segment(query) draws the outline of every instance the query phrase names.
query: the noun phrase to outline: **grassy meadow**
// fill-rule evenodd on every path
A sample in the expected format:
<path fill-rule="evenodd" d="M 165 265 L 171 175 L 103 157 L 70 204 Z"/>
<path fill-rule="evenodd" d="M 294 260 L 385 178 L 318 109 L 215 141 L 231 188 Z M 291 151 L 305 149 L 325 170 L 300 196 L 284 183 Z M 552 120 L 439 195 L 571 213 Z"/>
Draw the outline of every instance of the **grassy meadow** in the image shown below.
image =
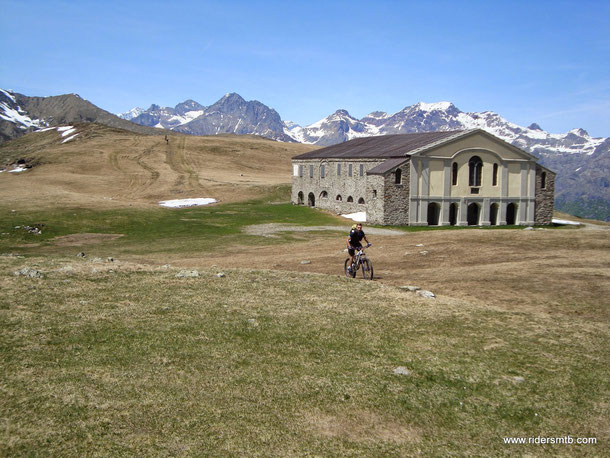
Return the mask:
<path fill-rule="evenodd" d="M 252 138 L 199 138 L 143 136 L 87 124 L 76 139 L 63 145 L 57 131 L 32 134 L 0 146 L 0 163 L 23 157 L 35 167 L 21 174 L 0 173 L 0 456 L 457 456 L 609 456 L 610 248 L 607 225 L 590 228 L 401 229 L 394 233 L 367 232 L 373 245 L 368 252 L 375 268 L 375 281 L 352 280 L 342 276 L 346 231 L 351 222 L 322 211 L 288 204 L 290 157 L 306 147 Z M 217 196 L 221 203 L 207 207 L 176 209 L 159 208 L 158 199 Z M 505 444 L 504 437 L 557 438 L 595 438 L 595 444 Z M 248 227 L 269 224 L 320 227 L 314 232 L 290 230 L 254 235 Z M 427 300 L 400 287 L 413 284 L 433 291 L 437 298 Z M 25 268 L 37 270 L 41 278 L 14 274 Z M 199 276 L 184 279 L 178 273 L 197 269 Z M 23 227 L 40 228 L 39 236 Z"/>

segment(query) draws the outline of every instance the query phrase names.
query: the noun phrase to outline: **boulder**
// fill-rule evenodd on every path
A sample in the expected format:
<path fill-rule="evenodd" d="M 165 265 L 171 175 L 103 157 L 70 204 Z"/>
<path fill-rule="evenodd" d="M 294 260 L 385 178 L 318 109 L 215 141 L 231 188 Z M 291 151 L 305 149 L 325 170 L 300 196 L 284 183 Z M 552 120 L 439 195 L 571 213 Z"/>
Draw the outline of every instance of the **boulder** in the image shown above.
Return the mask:
<path fill-rule="evenodd" d="M 416 293 L 417 295 L 422 297 L 425 298 L 435 298 L 435 294 L 430 291 L 426 290 L 420 290 L 416 291 Z"/>
<path fill-rule="evenodd" d="M 176 274 L 176 278 L 190 278 L 199 277 L 200 273 L 196 270 L 181 270 L 180 272 Z"/>

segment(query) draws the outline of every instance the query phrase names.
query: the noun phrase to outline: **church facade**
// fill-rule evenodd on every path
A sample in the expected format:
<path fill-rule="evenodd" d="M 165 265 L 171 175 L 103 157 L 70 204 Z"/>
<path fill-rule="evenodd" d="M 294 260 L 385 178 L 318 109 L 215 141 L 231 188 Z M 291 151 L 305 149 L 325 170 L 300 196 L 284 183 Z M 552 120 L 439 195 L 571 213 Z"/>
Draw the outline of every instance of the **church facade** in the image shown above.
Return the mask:
<path fill-rule="evenodd" d="M 333 211 L 339 214 L 366 212 L 366 219 L 369 224 L 426 226 L 449 225 L 547 225 L 552 223 L 555 173 L 539 164 L 536 157 L 480 129 L 462 131 L 432 132 L 360 138 L 293 157 L 292 200 L 294 204 L 314 206 Z"/>

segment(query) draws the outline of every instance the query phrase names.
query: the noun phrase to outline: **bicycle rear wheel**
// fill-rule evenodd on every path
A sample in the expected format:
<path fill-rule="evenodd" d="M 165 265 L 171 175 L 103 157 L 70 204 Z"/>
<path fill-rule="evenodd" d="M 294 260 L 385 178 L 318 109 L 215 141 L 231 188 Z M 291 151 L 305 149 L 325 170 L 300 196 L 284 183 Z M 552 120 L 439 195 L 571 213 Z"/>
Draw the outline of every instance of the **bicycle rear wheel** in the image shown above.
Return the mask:
<path fill-rule="evenodd" d="M 365 259 L 361 261 L 361 266 L 362 274 L 364 279 L 372 280 L 373 278 L 373 266 L 371 261 L 367 259 Z"/>
<path fill-rule="evenodd" d="M 355 271 L 350 273 L 348 270 L 348 268 L 350 265 L 350 260 L 348 257 L 345 261 L 344 266 L 344 272 L 346 277 L 351 278 L 355 278 L 356 273 Z"/>

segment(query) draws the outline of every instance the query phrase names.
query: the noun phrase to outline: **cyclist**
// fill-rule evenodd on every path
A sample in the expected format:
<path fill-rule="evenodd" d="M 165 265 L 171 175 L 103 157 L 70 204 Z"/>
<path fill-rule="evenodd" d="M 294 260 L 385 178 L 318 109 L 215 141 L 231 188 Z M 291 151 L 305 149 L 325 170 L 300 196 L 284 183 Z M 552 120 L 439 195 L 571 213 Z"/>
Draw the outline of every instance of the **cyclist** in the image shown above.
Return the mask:
<path fill-rule="evenodd" d="M 364 239 L 368 246 L 370 243 L 363 232 L 361 222 L 353 225 L 351 230 L 347 239 L 347 247 L 350 258 L 350 264 L 347 271 L 352 272 L 352 266 L 354 261 L 354 257 L 356 250 L 362 249 L 362 245 L 361 241 Z"/>

